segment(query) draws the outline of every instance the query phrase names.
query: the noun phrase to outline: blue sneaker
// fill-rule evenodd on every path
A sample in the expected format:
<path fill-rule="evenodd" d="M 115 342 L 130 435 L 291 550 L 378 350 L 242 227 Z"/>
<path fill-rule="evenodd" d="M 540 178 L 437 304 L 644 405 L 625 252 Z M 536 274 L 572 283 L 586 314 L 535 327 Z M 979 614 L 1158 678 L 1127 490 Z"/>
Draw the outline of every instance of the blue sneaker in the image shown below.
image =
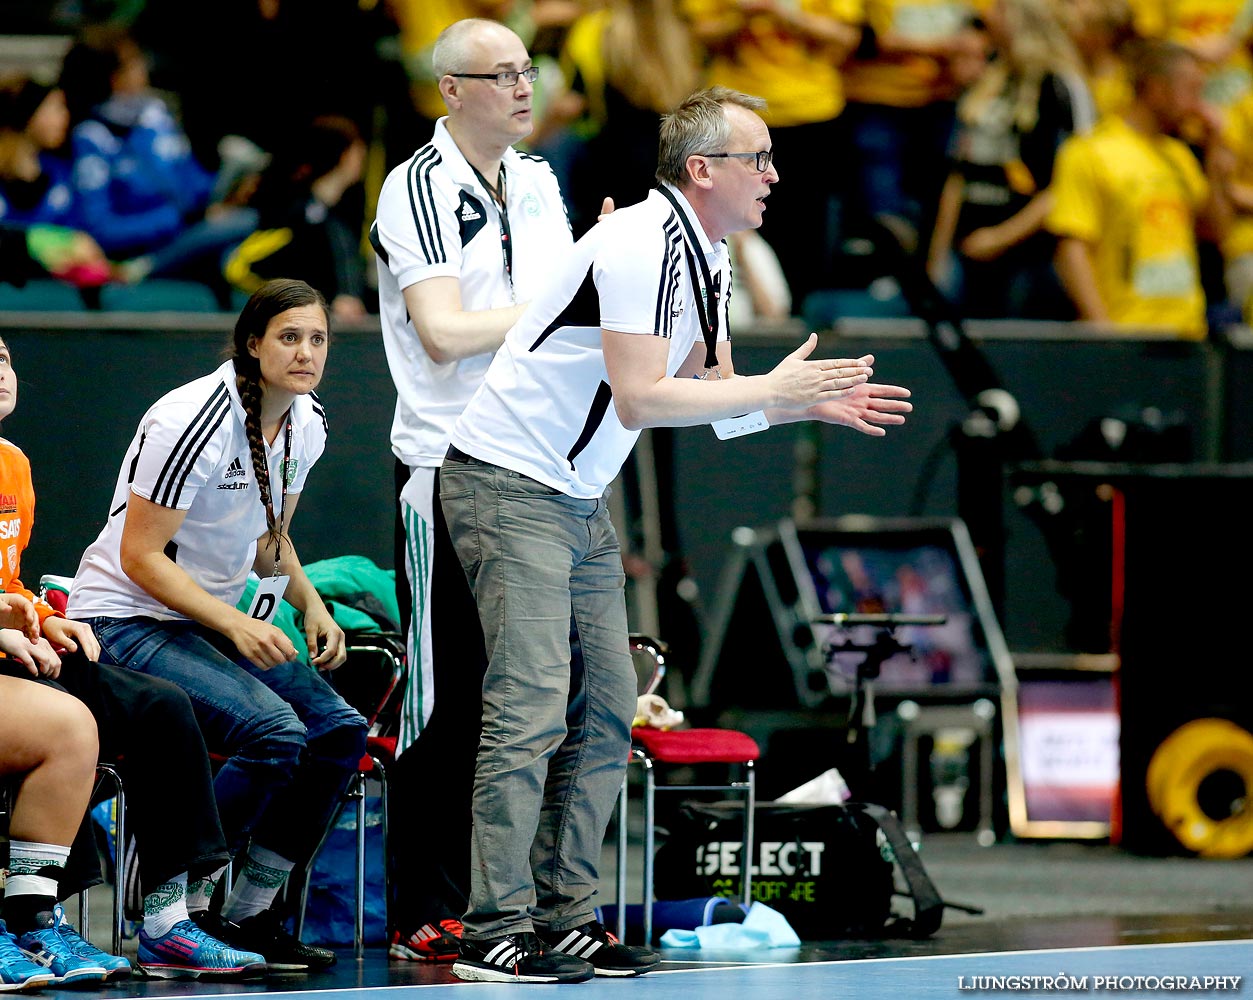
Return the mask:
<path fill-rule="evenodd" d="M 189 919 L 179 920 L 164 936 L 152 937 L 142 927 L 138 936 L 138 965 L 141 972 L 150 977 L 168 979 L 235 978 L 243 979 L 260 977 L 266 970 L 266 960 L 261 954 L 232 948 L 211 935 Z"/>
<path fill-rule="evenodd" d="M 55 975 L 44 967 L 30 960 L 19 948 L 16 937 L 7 931 L 4 922 L 0 919 L 0 992 L 7 992 L 37 989 L 54 983 L 56 979 Z"/>
<path fill-rule="evenodd" d="M 28 930 L 18 938 L 19 949 L 32 961 L 44 967 L 53 974 L 57 985 L 73 985 L 105 981 L 106 971 L 100 963 L 77 956 L 55 926 Z"/>
<path fill-rule="evenodd" d="M 78 958 L 100 965 L 105 971 L 105 981 L 125 979 L 131 974 L 132 969 L 129 961 L 123 956 L 111 955 L 96 947 L 82 937 L 68 921 L 61 905 L 57 904 L 54 909 L 55 925 L 62 938 L 68 945 L 72 954 Z"/>

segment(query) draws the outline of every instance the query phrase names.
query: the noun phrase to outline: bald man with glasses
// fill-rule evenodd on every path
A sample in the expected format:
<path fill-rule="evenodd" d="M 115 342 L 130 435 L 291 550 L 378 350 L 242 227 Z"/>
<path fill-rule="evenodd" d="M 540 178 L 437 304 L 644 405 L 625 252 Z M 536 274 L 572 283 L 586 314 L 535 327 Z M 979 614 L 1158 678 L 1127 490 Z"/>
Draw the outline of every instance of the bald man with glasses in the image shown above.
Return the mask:
<path fill-rule="evenodd" d="M 536 70 L 520 37 L 496 21 L 468 18 L 445 28 L 434 45 L 431 62 L 448 113 L 436 122 L 432 140 L 391 171 L 381 190 L 371 239 L 378 261 L 381 324 L 387 358 L 398 396 L 391 436 L 398 497 L 396 545 L 397 588 L 409 666 L 395 766 L 391 771 L 395 906 L 391 957 L 419 961 L 451 961 L 457 956 L 469 883 L 470 799 L 481 720 L 481 682 L 486 663 L 475 605 L 449 539 L 440 508 L 436 474 L 449 444 L 452 425 L 478 386 L 506 332 L 522 314 L 541 277 L 572 245 L 571 229 L 557 179 L 547 161 L 512 148 L 531 133 Z M 429 806 L 434 795 L 442 802 L 437 814 Z"/>

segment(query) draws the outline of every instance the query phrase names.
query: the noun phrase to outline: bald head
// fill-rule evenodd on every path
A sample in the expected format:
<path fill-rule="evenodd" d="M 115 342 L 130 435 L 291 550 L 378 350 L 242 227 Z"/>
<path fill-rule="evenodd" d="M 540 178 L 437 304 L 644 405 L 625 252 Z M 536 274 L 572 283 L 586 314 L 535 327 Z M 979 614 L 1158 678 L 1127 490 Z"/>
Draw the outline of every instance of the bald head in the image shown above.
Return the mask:
<path fill-rule="evenodd" d="M 522 44 L 521 39 L 510 29 L 501 23 L 483 18 L 468 18 L 456 22 L 443 30 L 436 40 L 432 54 L 432 63 L 436 78 L 465 71 L 487 58 L 487 51 L 499 46 L 502 42 Z"/>

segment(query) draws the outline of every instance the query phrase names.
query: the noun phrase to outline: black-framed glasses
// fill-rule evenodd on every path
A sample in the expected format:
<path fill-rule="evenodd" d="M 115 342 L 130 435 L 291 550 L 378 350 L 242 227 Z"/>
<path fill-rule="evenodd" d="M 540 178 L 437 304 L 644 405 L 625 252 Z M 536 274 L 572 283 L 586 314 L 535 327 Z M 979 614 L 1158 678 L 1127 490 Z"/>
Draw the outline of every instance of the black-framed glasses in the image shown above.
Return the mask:
<path fill-rule="evenodd" d="M 454 73 L 448 74 L 455 77 L 478 79 L 495 81 L 496 86 L 500 88 L 511 88 L 516 86 L 520 77 L 533 84 L 537 81 L 540 68 L 533 66 L 521 71 L 502 71 L 495 73 Z"/>
<path fill-rule="evenodd" d="M 773 150 L 761 150 L 753 152 L 725 152 L 700 154 L 712 158 L 729 158 L 754 159 L 756 172 L 763 173 L 771 166 Z"/>

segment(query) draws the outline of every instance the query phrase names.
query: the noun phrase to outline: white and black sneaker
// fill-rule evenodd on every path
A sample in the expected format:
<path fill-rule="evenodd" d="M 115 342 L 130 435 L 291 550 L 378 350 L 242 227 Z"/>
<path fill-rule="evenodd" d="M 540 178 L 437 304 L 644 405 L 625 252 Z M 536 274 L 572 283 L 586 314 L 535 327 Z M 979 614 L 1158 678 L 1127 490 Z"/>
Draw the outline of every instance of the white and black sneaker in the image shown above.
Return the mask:
<path fill-rule="evenodd" d="M 597 976 L 624 977 L 641 975 L 656 967 L 661 961 L 660 955 L 647 948 L 622 944 L 597 921 L 591 921 L 578 927 L 557 931 L 544 931 L 540 937 L 552 951 L 578 957 L 591 963 Z"/>
<path fill-rule="evenodd" d="M 469 981 L 547 983 L 575 983 L 587 981 L 595 975 L 592 964 L 580 958 L 546 949 L 535 933 L 520 933 L 476 942 L 463 937 L 458 956 L 451 970 L 456 977 Z"/>

